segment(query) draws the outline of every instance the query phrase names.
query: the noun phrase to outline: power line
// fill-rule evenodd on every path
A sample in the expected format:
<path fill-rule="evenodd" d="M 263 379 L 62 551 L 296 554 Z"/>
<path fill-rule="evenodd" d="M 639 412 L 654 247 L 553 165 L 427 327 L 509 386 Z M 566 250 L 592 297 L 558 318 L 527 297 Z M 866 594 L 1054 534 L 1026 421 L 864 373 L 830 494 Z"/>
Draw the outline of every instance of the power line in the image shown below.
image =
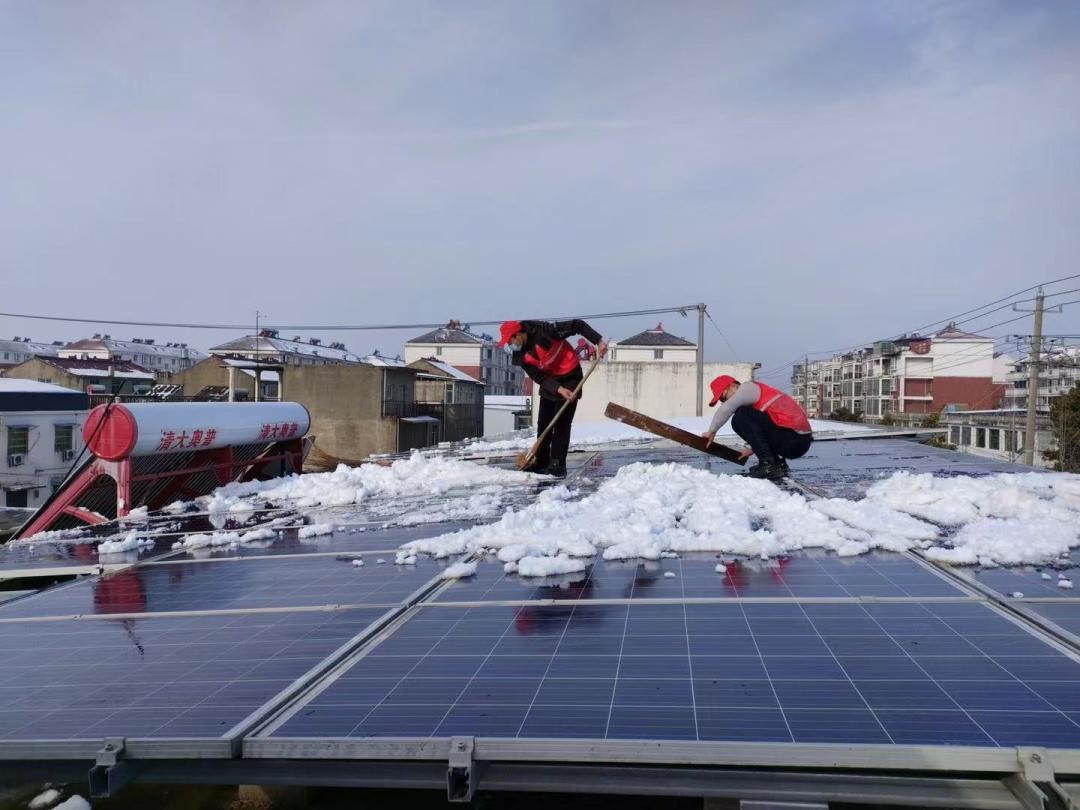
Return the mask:
<path fill-rule="evenodd" d="M 26 319 L 107 325 L 118 325 L 186 329 L 227 330 L 248 330 L 252 324 L 217 324 L 150 321 L 137 321 L 101 318 L 86 318 L 20 313 L 0 312 L 0 316 Z M 298 331 L 366 331 L 418 329 L 432 329 L 446 327 L 446 322 L 434 323 L 386 324 L 323 324 L 319 325 L 271 324 L 265 328 Z M 676 313 L 686 315 L 689 311 L 698 309 L 698 304 L 628 311 L 549 317 L 526 318 L 530 320 L 553 320 L 622 318 L 655 314 Z M 504 322 L 506 318 L 495 320 L 475 320 L 455 319 L 464 324 L 479 326 L 494 326 Z"/>
<path fill-rule="evenodd" d="M 737 353 L 736 351 L 726 336 L 723 331 L 721 331 L 718 325 L 712 317 L 710 313 L 706 309 L 705 314 L 723 340 L 732 354 L 733 359 L 737 357 Z"/>

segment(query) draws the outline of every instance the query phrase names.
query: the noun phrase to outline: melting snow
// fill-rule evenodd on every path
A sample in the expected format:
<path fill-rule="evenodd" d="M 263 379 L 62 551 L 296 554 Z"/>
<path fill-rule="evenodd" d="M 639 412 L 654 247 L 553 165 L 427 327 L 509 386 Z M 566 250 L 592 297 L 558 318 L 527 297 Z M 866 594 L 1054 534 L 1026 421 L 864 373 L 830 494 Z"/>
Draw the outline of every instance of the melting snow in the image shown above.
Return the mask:
<path fill-rule="evenodd" d="M 36 810 L 50 806 L 62 795 L 60 791 L 55 789 L 47 789 L 35 797 L 29 802 L 28 807 L 32 810 Z"/>

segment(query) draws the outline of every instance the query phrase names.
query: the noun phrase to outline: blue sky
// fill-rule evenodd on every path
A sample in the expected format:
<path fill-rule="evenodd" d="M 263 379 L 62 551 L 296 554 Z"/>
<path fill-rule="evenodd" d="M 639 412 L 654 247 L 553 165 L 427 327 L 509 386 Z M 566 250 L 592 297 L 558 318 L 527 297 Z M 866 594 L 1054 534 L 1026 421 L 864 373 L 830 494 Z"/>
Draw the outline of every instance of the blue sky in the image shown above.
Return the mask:
<path fill-rule="evenodd" d="M 629 309 L 705 301 L 740 357 L 773 368 L 800 354 L 903 332 L 1038 282 L 1080 271 L 1080 4 L 1072 2 L 685 2 L 421 3 L 45 3 L 0 1 L 0 252 L 6 310 L 153 320 L 248 322 L 258 308 L 276 323 L 430 322 Z M 0 318 L 0 331 L 67 340 L 97 329 Z M 397 350 L 408 333 L 322 334 L 360 352 Z M 101 326 L 115 336 L 150 335 L 207 346 L 229 335 Z M 1080 333 L 1080 304 L 1047 322 L 1055 331 Z M 655 317 L 601 324 L 616 339 L 653 324 Z M 710 326 L 706 339 L 710 359 L 732 354 Z M 696 327 L 676 316 L 664 321 L 689 338 Z"/>

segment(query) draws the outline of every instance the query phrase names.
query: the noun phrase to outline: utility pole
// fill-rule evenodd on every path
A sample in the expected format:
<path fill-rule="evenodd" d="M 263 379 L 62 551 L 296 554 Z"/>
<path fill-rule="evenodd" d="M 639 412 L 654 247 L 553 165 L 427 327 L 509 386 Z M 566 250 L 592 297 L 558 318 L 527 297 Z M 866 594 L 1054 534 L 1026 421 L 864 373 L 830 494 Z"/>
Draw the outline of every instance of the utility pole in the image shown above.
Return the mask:
<path fill-rule="evenodd" d="M 1028 396 L 1025 431 L 1023 463 L 1031 467 L 1034 463 L 1034 458 L 1036 427 L 1036 413 L 1038 400 L 1039 380 L 1039 371 L 1043 320 L 1044 298 L 1043 291 L 1040 286 L 1035 299 L 1034 324 L 1029 365 Z"/>
<path fill-rule="evenodd" d="M 804 356 L 803 373 L 803 407 L 804 413 L 809 414 L 809 380 L 808 355 Z"/>
<path fill-rule="evenodd" d="M 704 355 L 705 323 L 706 305 L 702 303 L 697 304 L 698 316 L 698 336 L 697 359 L 697 387 L 696 416 L 703 416 L 704 384 Z"/>

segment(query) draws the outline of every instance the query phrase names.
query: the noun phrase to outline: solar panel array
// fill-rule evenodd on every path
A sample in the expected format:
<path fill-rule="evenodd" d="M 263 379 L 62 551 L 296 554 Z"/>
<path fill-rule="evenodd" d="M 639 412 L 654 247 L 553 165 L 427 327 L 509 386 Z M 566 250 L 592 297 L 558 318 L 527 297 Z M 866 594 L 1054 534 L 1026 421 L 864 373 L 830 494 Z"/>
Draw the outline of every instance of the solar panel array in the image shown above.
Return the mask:
<path fill-rule="evenodd" d="M 345 529 L 307 543 L 289 531 L 259 547 L 186 551 L 0 605 L 0 740 L 97 739 L 110 736 L 217 739 L 265 721 L 259 736 L 278 739 L 472 736 L 918 745 L 1080 747 L 1080 664 L 1074 652 L 1008 612 L 1008 592 L 992 600 L 913 556 L 880 552 L 846 558 L 812 550 L 769 561 L 694 554 L 655 561 L 593 559 L 583 572 L 536 580 L 507 575 L 496 560 L 482 561 L 475 577 L 443 584 L 440 572 L 451 560 L 394 566 L 393 549 L 402 542 L 459 528 L 461 523 L 408 528 Z M 834 494 L 862 491 L 886 469 L 997 471 L 995 466 L 900 442 L 846 442 L 817 445 L 805 468 L 814 484 Z M 591 455 L 586 489 L 631 461 L 689 461 L 705 467 L 710 460 L 681 448 L 638 449 Z M 1080 629 L 1080 603 L 1058 596 L 1053 605 L 1025 600 L 1022 604 L 1064 627 Z"/>

